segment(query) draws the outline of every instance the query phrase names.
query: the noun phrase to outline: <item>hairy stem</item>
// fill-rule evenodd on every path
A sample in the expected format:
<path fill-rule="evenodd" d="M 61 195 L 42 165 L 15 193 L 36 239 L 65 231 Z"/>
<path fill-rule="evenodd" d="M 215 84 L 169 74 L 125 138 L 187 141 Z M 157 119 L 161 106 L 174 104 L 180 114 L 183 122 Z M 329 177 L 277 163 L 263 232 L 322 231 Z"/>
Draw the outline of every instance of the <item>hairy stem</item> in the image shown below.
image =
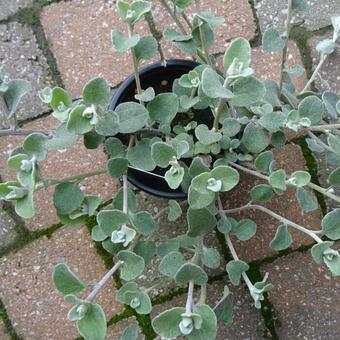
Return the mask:
<path fill-rule="evenodd" d="M 194 281 L 190 281 L 189 284 L 188 289 L 188 293 L 186 303 L 185 310 L 186 314 L 190 314 L 192 312 L 193 296 L 194 285 Z"/>
<path fill-rule="evenodd" d="M 159 0 L 159 1 L 162 5 L 167 11 L 171 16 L 175 23 L 178 27 L 180 30 L 182 34 L 187 35 L 187 33 L 184 27 L 178 18 L 176 14 L 172 10 L 167 1 L 168 0 Z"/>
<path fill-rule="evenodd" d="M 282 54 L 281 68 L 280 75 L 280 93 L 282 90 L 284 73 L 285 71 L 284 70 L 287 58 L 288 52 L 288 46 L 290 33 L 292 25 L 291 26 L 292 14 L 292 4 L 293 0 L 288 0 L 287 16 L 285 26 L 284 39 L 285 37 L 285 43 Z"/>
<path fill-rule="evenodd" d="M 337 196 L 331 193 L 326 189 L 319 186 L 313 183 L 308 183 L 306 186 L 312 189 L 321 193 L 325 196 L 328 197 L 337 202 L 340 203 L 340 197 Z M 242 171 L 250 174 L 259 178 L 269 181 L 269 177 L 258 172 L 242 166 L 238 164 L 232 162 L 228 162 L 229 164 L 235 168 L 242 170 Z"/>
<path fill-rule="evenodd" d="M 98 293 L 102 288 L 108 280 L 124 263 L 123 261 L 119 260 L 104 276 L 95 286 L 91 293 L 90 293 L 86 299 L 87 301 L 92 302 L 95 298 Z"/>
<path fill-rule="evenodd" d="M 128 186 L 127 175 L 123 175 L 123 211 L 126 215 L 128 212 Z"/>
<path fill-rule="evenodd" d="M 310 230 L 284 217 L 278 214 L 267 208 L 260 205 L 248 204 L 244 205 L 244 206 L 232 209 L 222 211 L 226 214 L 231 214 L 240 212 L 246 210 L 258 210 L 263 212 L 269 215 L 284 224 L 288 226 L 290 226 L 308 235 L 312 238 L 318 243 L 322 243 L 323 241 L 317 236 L 315 231 Z M 319 231 L 316 232 L 319 233 Z"/>
<path fill-rule="evenodd" d="M 317 131 L 326 132 L 330 130 L 340 129 L 340 124 L 327 124 L 329 125 L 324 125 L 312 126 L 306 129 L 312 131 Z"/>
<path fill-rule="evenodd" d="M 305 93 L 309 88 L 310 86 L 314 81 L 318 73 L 322 67 L 327 58 L 328 55 L 325 54 L 320 57 L 320 60 L 317 66 L 312 75 L 308 81 L 306 85 L 302 91 L 299 93 L 301 94 Z"/>

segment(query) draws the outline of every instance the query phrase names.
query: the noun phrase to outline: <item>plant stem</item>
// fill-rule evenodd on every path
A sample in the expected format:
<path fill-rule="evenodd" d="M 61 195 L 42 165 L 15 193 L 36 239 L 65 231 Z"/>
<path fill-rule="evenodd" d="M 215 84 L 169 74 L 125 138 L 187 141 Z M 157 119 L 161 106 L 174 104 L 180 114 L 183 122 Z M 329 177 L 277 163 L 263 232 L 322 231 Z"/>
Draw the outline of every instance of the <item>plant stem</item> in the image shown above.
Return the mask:
<path fill-rule="evenodd" d="M 187 24 L 191 31 L 193 28 L 193 27 L 188 17 L 185 13 L 186 12 L 182 12 L 181 15 L 182 16 L 184 20 Z"/>
<path fill-rule="evenodd" d="M 217 131 L 219 128 L 219 122 L 222 112 L 224 106 L 226 102 L 227 102 L 225 98 L 220 98 L 216 111 L 214 120 L 213 125 L 213 129 L 215 129 Z M 229 83 L 229 79 L 227 77 L 224 82 L 223 87 L 226 89 L 228 87 Z"/>
<path fill-rule="evenodd" d="M 313 183 L 308 183 L 306 186 L 314 190 L 319 192 L 337 202 L 340 203 L 340 197 L 337 196 L 327 191 L 327 189 L 325 189 Z M 230 165 L 245 172 L 267 181 L 269 181 L 269 177 L 262 174 L 258 172 L 244 167 L 238 164 L 232 162 L 228 162 Z"/>
<path fill-rule="evenodd" d="M 141 95 L 142 93 L 141 80 L 140 82 L 138 62 L 136 55 L 134 46 L 133 48 L 132 46 L 131 51 L 133 63 L 134 75 L 135 77 L 136 87 L 138 95 Z M 128 25 L 128 35 L 130 39 L 133 34 L 133 28 L 129 23 Z M 144 103 L 141 101 L 139 102 L 143 105 Z"/>
<path fill-rule="evenodd" d="M 310 131 L 307 132 L 307 133 L 309 137 L 310 137 L 324 148 L 329 151 L 332 152 L 333 152 L 332 148 L 328 145 L 326 144 L 318 137 L 313 133 Z"/>
<path fill-rule="evenodd" d="M 244 206 L 232 209 L 224 210 L 223 212 L 227 214 L 231 214 L 240 212 L 246 210 L 250 209 L 251 210 L 258 210 L 263 212 L 267 214 L 286 225 L 294 228 L 305 233 L 315 240 L 318 244 L 324 242 L 317 236 L 315 231 L 310 230 L 284 217 L 278 214 L 267 208 L 260 205 L 248 204 L 244 205 Z M 319 233 L 319 231 L 316 232 Z"/>
<path fill-rule="evenodd" d="M 86 173 L 79 175 L 67 177 L 60 179 L 47 179 L 45 180 L 45 184 L 40 187 L 40 185 L 39 187 L 35 189 L 40 189 L 40 188 L 52 185 L 54 185 L 69 181 L 80 181 L 86 178 L 103 174 L 107 172 L 107 170 L 105 169 L 95 171 Z"/>
<path fill-rule="evenodd" d="M 128 212 L 128 188 L 127 175 L 123 175 L 123 211 L 126 215 Z"/>
<path fill-rule="evenodd" d="M 203 284 L 202 286 L 201 284 L 200 297 L 199 304 L 205 304 L 206 300 L 207 292 L 207 284 Z"/>
<path fill-rule="evenodd" d="M 320 131 L 325 132 L 329 130 L 338 129 L 340 129 L 340 124 L 330 124 L 326 125 L 312 126 L 306 129 L 313 131 Z"/>
<path fill-rule="evenodd" d="M 188 292 L 186 303 L 185 310 L 186 314 L 190 314 L 192 311 L 193 297 L 194 281 L 189 281 Z"/>
<path fill-rule="evenodd" d="M 317 66 L 312 75 L 308 81 L 306 85 L 302 91 L 299 93 L 301 94 L 305 93 L 309 88 L 312 83 L 315 79 L 318 73 L 326 60 L 328 55 L 324 54 L 326 55 L 321 55 L 320 60 Z"/>
<path fill-rule="evenodd" d="M 0 130 L 0 137 L 4 136 L 17 135 L 21 135 L 25 136 L 34 133 L 40 133 L 49 136 L 51 136 L 52 132 L 51 130 L 27 130 L 21 129 L 17 130 L 7 129 L 3 129 L 5 130 Z"/>
<path fill-rule="evenodd" d="M 287 17 L 285 25 L 285 31 L 284 33 L 285 43 L 282 54 L 281 68 L 280 77 L 280 92 L 281 94 L 283 84 L 284 70 L 287 58 L 289 38 L 291 29 L 292 9 L 292 4 L 293 0 L 288 0 Z"/>
<path fill-rule="evenodd" d="M 172 10 L 169 5 L 167 1 L 165 0 L 159 0 L 159 1 L 162 5 L 167 11 L 169 13 L 180 30 L 182 34 L 187 35 L 187 33 L 184 27 L 178 18 L 176 14 Z"/>
<path fill-rule="evenodd" d="M 87 301 L 92 302 L 95 298 L 98 293 L 108 280 L 124 263 L 123 261 L 119 260 L 104 276 L 95 286 L 91 293 L 90 293 L 86 299 Z"/>

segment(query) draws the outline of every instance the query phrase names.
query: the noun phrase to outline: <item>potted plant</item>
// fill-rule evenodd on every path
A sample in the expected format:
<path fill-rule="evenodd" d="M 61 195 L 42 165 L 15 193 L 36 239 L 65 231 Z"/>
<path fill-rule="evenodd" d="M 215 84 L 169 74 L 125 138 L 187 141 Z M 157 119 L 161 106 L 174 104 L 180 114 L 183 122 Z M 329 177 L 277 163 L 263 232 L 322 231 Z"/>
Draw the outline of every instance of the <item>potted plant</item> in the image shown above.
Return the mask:
<path fill-rule="evenodd" d="M 233 259 L 225 267 L 232 285 L 239 285 L 242 278 L 248 287 L 256 308 L 260 308 L 264 296 L 273 286 L 265 280 L 252 283 L 247 274 L 248 264 L 237 256 L 230 234 L 246 241 L 256 234 L 256 224 L 250 220 L 242 224 L 231 217 L 238 211 L 259 210 L 278 221 L 277 233 L 269 246 L 277 252 L 289 248 L 292 242 L 291 228 L 299 230 L 315 241 L 310 253 L 317 263 L 325 263 L 334 276 L 340 275 L 340 257 L 338 251 L 332 248 L 333 241 L 340 239 L 340 209 L 334 209 L 325 215 L 319 230 L 311 230 L 279 215 L 260 203 L 280 195 L 293 186 L 301 209 L 308 212 L 318 208 L 314 190 L 339 203 L 340 199 L 334 192 L 340 181 L 340 168 L 336 168 L 329 176 L 329 188 L 323 188 L 311 182 L 311 176 L 305 169 L 288 174 L 277 166 L 271 149 L 283 147 L 289 130 L 308 134 L 307 142 L 311 150 L 325 152 L 334 159 L 340 155 L 339 128 L 340 103 L 338 94 L 330 91 L 317 94 L 311 86 L 325 60 L 337 47 L 336 42 L 340 35 L 340 17 L 333 17 L 334 39 L 319 42 L 320 63 L 303 90 L 299 93 L 291 81 L 290 74 L 301 71 L 301 67 L 288 68 L 286 63 L 288 42 L 294 14 L 309 7 L 305 0 L 289 0 L 284 34 L 272 27 L 263 34 L 263 48 L 268 51 L 282 53 L 281 82 L 257 80 L 253 75 L 250 43 L 244 38 L 233 39 L 223 56 L 223 69 L 218 70 L 209 49 L 213 42 L 213 29 L 222 24 L 224 19 L 200 10 L 200 0 L 195 0 L 196 14 L 190 21 L 185 13 L 192 0 L 160 1 L 171 14 L 179 29 L 165 29 L 163 37 L 191 56 L 197 61 L 166 60 L 140 68 L 140 60 L 152 58 L 160 47 L 153 36 L 141 37 L 134 32 L 135 24 L 152 9 L 149 1 L 139 0 L 128 2 L 118 0 L 117 5 L 121 18 L 127 24 L 128 36 L 114 29 L 111 34 L 114 50 L 132 55 L 133 76 L 129 77 L 111 97 L 111 89 L 104 79 L 96 78 L 85 84 L 81 99 L 74 101 L 64 88 L 45 88 L 40 95 L 43 102 L 49 105 L 60 124 L 55 131 L 28 131 L 17 128 L 16 111 L 21 98 L 31 88 L 25 80 L 0 81 L 0 96 L 1 110 L 8 120 L 11 128 L 0 131 L 0 135 L 27 135 L 23 143 L 12 152 L 6 164 L 17 175 L 15 180 L 0 184 L 0 198 L 14 203 L 17 214 L 24 218 L 34 217 L 34 192 L 55 185 L 53 201 L 60 220 L 66 225 L 82 224 L 88 216 L 95 216 L 97 223 L 91 234 L 94 241 L 101 242 L 104 249 L 112 254 L 114 265 L 84 300 L 77 296 L 87 285 L 64 263 L 57 264 L 53 274 L 54 284 L 72 306 L 67 317 L 76 322 L 80 335 L 89 340 L 105 339 L 106 320 L 103 310 L 95 301 L 96 295 L 114 273 L 118 273 L 122 283 L 115 300 L 132 307 L 138 314 L 149 314 L 153 308 L 148 294 L 153 287 L 141 287 L 135 281 L 142 273 L 152 257 L 161 255 L 160 274 L 188 287 L 186 304 L 164 311 L 152 320 L 153 329 L 160 338 L 215 339 L 218 319 L 228 323 L 233 319 L 228 287 L 215 307 L 206 304 L 207 268 L 213 268 L 220 257 L 218 252 L 205 246 L 202 238 L 216 227 L 223 234 Z M 82 135 L 87 148 L 96 148 L 103 143 L 109 158 L 105 169 L 68 178 L 43 179 L 39 166 L 49 152 L 68 148 Z M 168 208 L 158 214 L 168 213 L 168 218 L 174 222 L 182 213 L 182 206 L 187 204 L 188 231 L 184 236 L 186 256 L 180 242 L 160 254 L 155 243 L 147 239 L 156 231 L 155 217 L 146 211 L 136 211 L 135 195 L 128 185 L 128 180 L 146 192 L 170 199 Z M 122 179 L 122 187 L 109 204 L 104 204 L 98 196 L 84 194 L 79 185 L 83 179 L 107 172 L 114 178 Z M 241 173 L 247 173 L 263 180 L 262 184 L 255 185 L 249 193 L 249 203 L 236 209 L 224 210 L 220 196 L 238 186 Z M 122 339 L 138 338 L 138 328 L 131 324 L 123 333 Z M 200 289 L 200 300 L 193 303 L 194 286 Z M 185 20 L 185 27 L 178 18 Z"/>

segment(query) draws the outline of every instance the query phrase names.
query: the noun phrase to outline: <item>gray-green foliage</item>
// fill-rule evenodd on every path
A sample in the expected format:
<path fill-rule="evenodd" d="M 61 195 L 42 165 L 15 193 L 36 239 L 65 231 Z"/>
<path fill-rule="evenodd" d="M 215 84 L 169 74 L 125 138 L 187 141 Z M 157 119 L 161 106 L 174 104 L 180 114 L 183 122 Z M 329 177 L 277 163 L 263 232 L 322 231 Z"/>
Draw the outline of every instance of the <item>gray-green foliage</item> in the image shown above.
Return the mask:
<path fill-rule="evenodd" d="M 215 306 L 208 306 L 204 288 L 209 285 L 208 271 L 222 267 L 220 250 L 209 245 L 207 241 L 215 231 L 225 240 L 233 258 L 224 267 L 232 286 L 246 283 L 256 308 L 260 308 L 265 295 L 272 287 L 265 275 L 262 281 L 252 283 L 247 273 L 251 266 L 238 257 L 233 244 L 250 240 L 256 242 L 256 231 L 267 226 L 261 221 L 243 215 L 257 210 L 276 221 L 277 228 L 267 246 L 278 252 L 289 248 L 293 241 L 292 228 L 303 232 L 316 242 L 310 252 L 317 263 L 324 263 L 335 276 L 340 276 L 340 256 L 332 241 L 324 241 L 323 236 L 335 241 L 340 239 L 340 209 L 330 210 L 321 221 L 319 230 L 314 231 L 276 213 L 271 207 L 280 205 L 281 200 L 295 201 L 290 195 L 295 194 L 296 202 L 306 214 L 319 208 L 316 191 L 340 203 L 336 191 L 340 186 L 340 139 L 339 135 L 340 95 L 329 88 L 321 94 L 310 90 L 311 80 L 300 93 L 293 83 L 293 76 L 303 74 L 302 66 L 283 63 L 279 81 L 257 79 L 252 68 L 252 47 L 245 38 L 233 38 L 224 54 L 220 71 L 212 54 L 217 41 L 213 30 L 224 22 L 209 10 L 194 14 L 190 25 L 180 28 L 165 28 L 162 38 L 201 63 L 175 79 L 171 87 L 162 76 L 165 61 L 158 65 L 160 86 L 154 87 L 138 78 L 139 67 L 146 60 L 158 57 L 160 35 L 141 35 L 137 33 L 144 17 L 151 9 L 151 2 L 142 0 L 127 1 L 117 0 L 117 10 L 127 28 L 113 29 L 111 35 L 113 50 L 118 53 L 129 53 L 136 80 L 136 92 L 131 91 L 129 100 L 108 109 L 112 93 L 109 83 L 102 77 L 91 79 L 84 86 L 80 98 L 73 100 L 69 92 L 57 86 L 44 88 L 40 94 L 41 101 L 49 107 L 59 126 L 50 131 L 18 131 L 17 112 L 22 98 L 31 89 L 27 81 L 6 79 L 0 70 L 0 108 L 11 128 L 3 134 L 19 133 L 27 134 L 21 145 L 10 153 L 7 165 L 15 178 L 0 184 L 0 199 L 13 203 L 17 214 L 24 218 L 31 218 L 35 215 L 34 196 L 36 192 L 54 186 L 53 203 L 60 221 L 68 227 L 84 225 L 90 216 L 95 223 L 91 231 L 91 239 L 112 256 L 114 267 L 96 285 L 84 283 L 65 263 L 56 264 L 52 277 L 55 286 L 71 306 L 67 319 L 76 322 L 80 335 L 89 340 L 105 339 L 107 324 L 103 309 L 94 301 L 101 288 L 110 281 L 115 271 L 122 284 L 115 296 L 117 301 L 130 307 L 138 314 L 147 315 L 153 310 L 149 293 L 164 281 L 182 287 L 188 287 L 186 304 L 162 312 L 152 320 L 152 326 L 157 335 L 165 339 L 181 337 L 191 340 L 215 339 L 217 332 L 217 319 L 229 325 L 233 318 L 229 288 L 225 287 Z M 87 173 L 46 179 L 43 164 L 50 152 L 63 151 L 78 142 L 83 142 L 86 148 L 100 151 L 103 144 L 108 159 L 102 170 L 94 171 L 91 164 Z M 172 199 L 163 210 L 140 210 L 134 191 L 126 185 L 132 169 L 155 176 L 173 189 L 187 193 L 187 203 Z M 329 174 L 327 188 L 319 187 L 307 169 L 296 169 L 281 161 L 295 157 L 282 158 L 285 143 L 290 140 L 292 131 L 302 135 L 311 151 L 320 154 L 335 169 Z M 105 205 L 99 196 L 85 194 L 83 179 L 107 173 L 117 182 L 122 179 L 123 185 Z M 261 37 L 264 51 L 285 53 L 288 41 L 287 33 L 270 27 Z M 333 17 L 333 38 L 321 41 L 316 48 L 320 55 L 320 64 L 310 80 L 316 79 L 318 71 L 327 57 L 337 49 L 340 32 L 340 18 Z M 191 7 L 193 0 L 175 0 L 167 3 L 179 19 Z M 146 288 L 138 283 L 157 262 L 159 276 Z M 121 336 L 123 340 L 139 339 L 139 328 L 134 324 L 128 326 Z M 308 11 L 308 4 L 305 0 L 292 0 L 292 16 Z M 166 217 L 177 237 L 168 238 L 157 224 Z M 193 292 L 201 288 L 201 300 L 193 299 Z M 184 227 L 184 233 L 179 236 L 177 227 Z M 90 291 L 87 299 L 83 295 L 85 288 Z M 236 203 L 243 200 L 245 205 L 237 208 Z M 275 149 L 283 150 L 279 158 Z M 274 199 L 276 204 L 265 203 Z M 243 178 L 245 174 L 252 179 Z"/>

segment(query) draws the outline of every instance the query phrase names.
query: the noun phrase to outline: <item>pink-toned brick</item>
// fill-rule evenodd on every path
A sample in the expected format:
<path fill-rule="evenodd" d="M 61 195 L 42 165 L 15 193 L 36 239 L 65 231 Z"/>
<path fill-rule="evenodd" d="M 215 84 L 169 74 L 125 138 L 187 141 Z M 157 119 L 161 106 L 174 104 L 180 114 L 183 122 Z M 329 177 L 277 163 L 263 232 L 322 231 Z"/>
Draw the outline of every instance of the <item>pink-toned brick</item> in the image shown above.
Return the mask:
<path fill-rule="evenodd" d="M 67 313 L 71 306 L 63 301 L 63 297 L 54 287 L 52 281 L 52 272 L 55 265 L 61 261 L 65 261 L 75 273 L 88 283 L 97 283 L 107 271 L 102 260 L 97 253 L 86 228 L 63 228 L 54 233 L 50 239 L 44 237 L 30 244 L 17 252 L 1 258 L 0 275 L 0 296 L 14 327 L 19 335 L 28 340 L 46 339 L 61 340 L 70 340 L 75 338 L 78 334 L 74 323 L 67 320 Z M 115 302 L 114 298 L 115 290 L 112 279 L 110 279 L 98 296 L 96 302 L 102 305 L 108 319 L 122 310 L 122 305 Z M 90 290 L 87 290 L 81 293 L 81 297 L 86 297 Z"/>
<path fill-rule="evenodd" d="M 61 2 L 45 7 L 42 16 L 42 22 L 45 32 L 57 61 L 66 88 L 75 96 L 79 96 L 86 81 L 96 76 L 105 76 L 113 86 L 118 84 L 132 73 L 131 59 L 127 54 L 118 53 L 113 51 L 110 36 L 111 29 L 115 27 L 126 34 L 126 26 L 120 19 L 114 4 L 101 0 L 74 0 L 70 2 Z M 216 30 L 216 43 L 211 52 L 221 51 L 231 39 L 241 35 L 249 39 L 254 36 L 255 26 L 251 8 L 247 0 L 234 1 L 230 0 L 221 1 L 203 1 L 202 10 L 211 8 L 215 14 L 227 17 L 225 24 Z M 156 25 L 161 31 L 166 27 L 174 27 L 173 20 L 160 5 L 158 1 L 153 0 L 152 4 Z M 165 52 L 166 58 L 183 57 L 183 54 L 169 44 L 165 44 Z M 135 30 L 142 35 L 149 34 L 147 22 L 143 21 L 137 25 Z M 190 13 L 195 12 L 191 8 Z"/>

